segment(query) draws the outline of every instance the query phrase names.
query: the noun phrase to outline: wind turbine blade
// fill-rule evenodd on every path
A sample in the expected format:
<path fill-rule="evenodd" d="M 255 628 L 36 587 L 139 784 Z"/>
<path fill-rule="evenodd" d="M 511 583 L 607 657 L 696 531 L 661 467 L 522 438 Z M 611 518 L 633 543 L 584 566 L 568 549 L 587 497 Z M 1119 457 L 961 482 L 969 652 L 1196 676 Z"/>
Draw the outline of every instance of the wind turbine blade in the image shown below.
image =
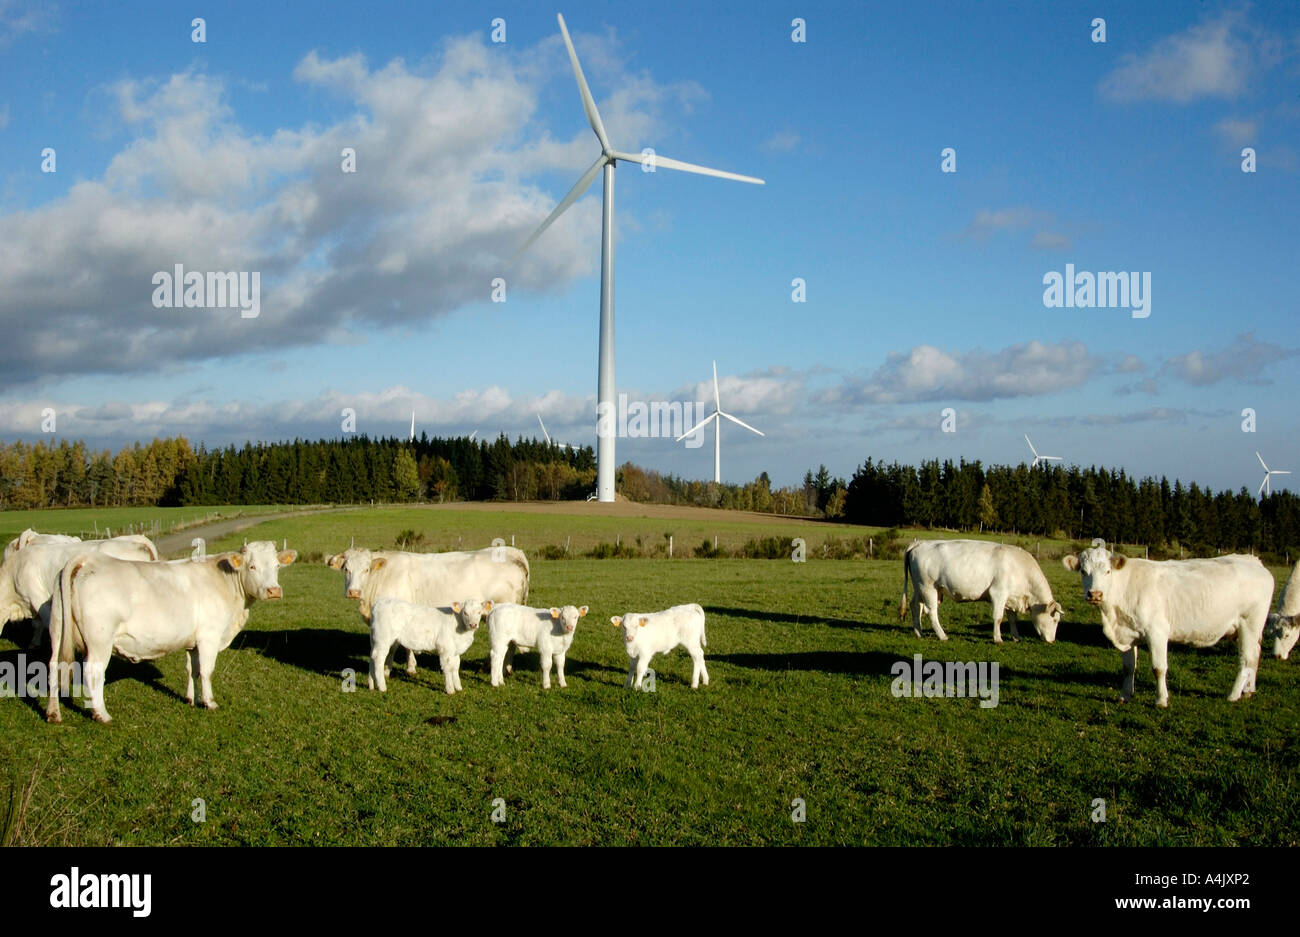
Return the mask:
<path fill-rule="evenodd" d="M 537 417 L 546 441 L 549 447 L 551 443 L 549 435 L 547 432 L 539 412 L 537 413 Z"/>
<path fill-rule="evenodd" d="M 473 441 L 475 437 L 477 434 L 477 430 L 476 430 L 472 432 L 468 438 L 469 441 Z"/>
<path fill-rule="evenodd" d="M 695 426 L 677 438 L 676 441 L 680 441 L 692 435 L 697 431 L 708 425 L 708 423 L 716 418 L 717 412 L 711 414 Z"/>
<path fill-rule="evenodd" d="M 765 434 L 755 428 L 735 417 L 727 413 L 718 410 L 718 414 L 747 429 L 761 436 L 765 436 Z"/>
<path fill-rule="evenodd" d="M 715 411 L 720 411 L 720 402 L 716 366 L 716 360 L 713 363 L 713 380 L 715 396 Z"/>
<path fill-rule="evenodd" d="M 1031 450 L 1035 457 L 1035 465 L 1037 462 L 1039 457 L 1037 452 L 1029 438 L 1026 433 L 1024 437 Z"/>
<path fill-rule="evenodd" d="M 608 153 L 611 148 L 602 122 L 578 59 L 564 20 L 562 15 L 557 14 L 557 18 L 568 52 L 579 88 L 585 112 L 593 131 L 600 142 L 604 153 Z"/>
<path fill-rule="evenodd" d="M 511 263 L 518 259 L 547 228 L 590 187 L 596 176 L 609 159 L 603 154 L 578 181 L 565 197 L 519 249 L 515 253 L 511 259 Z"/>
<path fill-rule="evenodd" d="M 1271 470 L 1269 474 L 1277 474 L 1281 475 L 1286 474 L 1292 474 L 1292 470 Z"/>
<path fill-rule="evenodd" d="M 658 168 L 664 168 L 765 186 L 765 181 L 760 178 L 747 176 L 684 162 L 656 154 L 652 157 L 611 150 L 610 154 L 614 159 L 643 164 L 649 163 Z"/>
<path fill-rule="evenodd" d="M 1268 483 L 1269 476 L 1267 474 L 1261 484 L 1257 490 L 1257 497 L 1259 497 L 1263 492 Z"/>
<path fill-rule="evenodd" d="M 1259 462 L 1266 472 L 1270 471 L 1258 451 L 1256 453 Z"/>

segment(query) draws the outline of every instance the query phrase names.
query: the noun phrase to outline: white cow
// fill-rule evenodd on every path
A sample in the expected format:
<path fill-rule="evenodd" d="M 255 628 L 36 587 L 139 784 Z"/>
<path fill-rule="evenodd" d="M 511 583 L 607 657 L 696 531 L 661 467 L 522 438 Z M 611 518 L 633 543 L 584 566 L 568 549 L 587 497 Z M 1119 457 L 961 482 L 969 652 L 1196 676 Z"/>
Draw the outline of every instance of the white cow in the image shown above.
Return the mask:
<path fill-rule="evenodd" d="M 504 602 L 523 603 L 527 601 L 530 571 L 527 559 L 522 550 L 501 546 L 474 551 L 435 553 L 414 553 L 399 551 L 372 551 L 355 547 L 326 559 L 331 569 L 342 569 L 345 575 L 345 596 L 360 600 L 359 611 L 363 619 L 369 624 L 373 605 L 381 599 L 390 598 L 443 608 L 467 594 L 497 603 Z M 408 647 L 407 674 L 416 673 L 416 653 Z"/>
<path fill-rule="evenodd" d="M 491 686 L 500 686 L 503 682 L 503 662 L 512 644 L 521 652 L 535 648 L 539 651 L 542 686 L 549 690 L 552 659 L 555 663 L 559 687 L 566 687 L 564 672 L 565 656 L 573 640 L 579 618 L 587 614 L 588 606 L 576 607 L 571 605 L 542 609 L 511 603 L 502 603 L 494 607 L 488 617 L 490 642 Z"/>
<path fill-rule="evenodd" d="M 1274 654 L 1277 659 L 1287 659 L 1300 636 L 1300 562 L 1297 562 L 1282 592 L 1277 612 L 1269 616 L 1268 631 L 1275 637 Z"/>
<path fill-rule="evenodd" d="M 1094 541 L 1094 547 L 1062 558 L 1066 569 L 1080 572 L 1085 599 L 1100 610 L 1104 634 L 1123 655 L 1122 702 L 1132 698 L 1138 640 L 1147 642 L 1157 683 L 1157 707 L 1168 707 L 1167 670 L 1167 645 L 1171 641 L 1205 648 L 1234 635 L 1238 639 L 1240 670 L 1228 698 L 1231 702 L 1254 693 L 1262 638 L 1275 585 L 1272 575 L 1255 556 L 1230 555 L 1213 558 L 1161 562 L 1130 558 L 1109 552 L 1101 541 Z"/>
<path fill-rule="evenodd" d="M 3 556 L 3 560 L 8 560 L 11 555 L 31 543 L 60 543 L 81 542 L 79 537 L 56 534 L 42 534 L 29 527 L 6 545 Z"/>
<path fill-rule="evenodd" d="M 493 602 L 476 599 L 455 602 L 444 608 L 412 603 L 384 597 L 372 605 L 369 689 L 386 692 L 386 679 L 396 645 L 400 644 L 412 652 L 434 652 L 438 654 L 445 681 L 445 691 L 449 696 L 462 689 L 459 673 L 460 658 L 470 647 L 484 614 L 492 612 Z"/>
<path fill-rule="evenodd" d="M 97 541 L 60 540 L 50 539 L 62 535 L 36 535 L 19 545 L 0 567 L 0 632 L 7 622 L 39 618 L 40 626 L 33 635 L 33 647 L 42 633 L 48 633 L 52 595 L 57 591 L 60 571 L 73 557 L 83 553 L 98 552 L 124 560 L 149 561 L 158 559 L 157 549 L 149 539 L 140 535 L 132 535 Z"/>
<path fill-rule="evenodd" d="M 635 673 L 635 688 L 640 691 L 653 654 L 670 651 L 678 646 L 684 647 L 693 660 L 692 689 L 697 688 L 700 680 L 707 686 L 709 679 L 704 660 L 703 647 L 707 646 L 704 611 L 700 605 L 691 603 L 652 613 L 629 613 L 611 618 L 612 624 L 622 630 L 630 663 L 625 686 L 633 686 Z"/>
<path fill-rule="evenodd" d="M 211 679 L 218 653 L 227 648 L 246 622 L 252 602 L 259 599 L 279 599 L 278 568 L 291 564 L 298 554 L 293 549 L 278 553 L 270 540 L 247 543 L 241 551 L 210 556 L 204 559 L 156 563 L 129 562 L 101 553 L 81 553 L 62 570 L 53 606 L 54 624 L 51 628 L 50 694 L 46 714 L 47 722 L 61 722 L 59 707 L 60 684 L 65 682 L 76 651 L 84 650 L 86 657 L 84 683 L 95 720 L 106 723 L 111 720 L 104 703 L 104 674 L 112 652 L 131 661 L 153 660 L 175 651 L 186 650 L 187 702 L 194 704 L 194 670 L 200 673 L 203 704 L 209 709 L 218 708 L 212 694 Z"/>
<path fill-rule="evenodd" d="M 1010 613 L 1011 637 L 1018 642 L 1017 613 L 1029 615 L 1039 635 L 1048 643 L 1053 643 L 1063 610 L 1054 599 L 1046 577 L 1032 556 L 1020 547 L 979 540 L 917 540 L 908 545 L 903 555 L 904 577 L 899 619 L 906 617 L 908 606 L 907 588 L 909 575 L 912 581 L 911 611 L 916 637 L 922 636 L 921 616 L 927 612 L 935 634 L 941 641 L 948 638 L 939 622 L 938 609 L 943 596 L 959 602 L 988 601 L 992 604 L 995 643 L 1002 643 L 1001 626 L 1005 611 Z"/>

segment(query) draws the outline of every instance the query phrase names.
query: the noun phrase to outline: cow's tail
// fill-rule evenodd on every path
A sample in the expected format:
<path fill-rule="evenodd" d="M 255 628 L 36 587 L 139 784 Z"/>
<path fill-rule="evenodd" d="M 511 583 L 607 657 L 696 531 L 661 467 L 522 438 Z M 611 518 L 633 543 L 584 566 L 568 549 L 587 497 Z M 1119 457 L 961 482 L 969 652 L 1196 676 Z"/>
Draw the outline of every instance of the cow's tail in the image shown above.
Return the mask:
<path fill-rule="evenodd" d="M 522 595 L 518 601 L 522 606 L 527 604 L 530 585 L 530 567 L 526 555 L 520 551 L 519 557 L 513 559 L 522 570 L 523 574 Z"/>
<path fill-rule="evenodd" d="M 705 628 L 705 618 L 702 607 L 697 604 L 696 607 L 700 609 L 702 622 L 701 629 L 701 647 L 707 647 L 707 640 Z"/>
<path fill-rule="evenodd" d="M 908 608 L 908 597 L 907 593 L 910 568 L 910 556 L 913 549 L 916 545 L 916 540 L 903 551 L 903 582 L 899 610 L 899 617 L 900 621 L 905 620 Z"/>
<path fill-rule="evenodd" d="M 49 631 L 51 643 L 51 666 L 57 668 L 58 685 L 63 693 L 70 692 L 71 672 L 77 646 L 77 630 L 76 597 L 73 592 L 73 580 L 89 557 L 82 554 L 66 564 L 60 574 L 58 587 L 52 599 Z M 57 675 L 52 673 L 50 677 L 52 685 Z"/>

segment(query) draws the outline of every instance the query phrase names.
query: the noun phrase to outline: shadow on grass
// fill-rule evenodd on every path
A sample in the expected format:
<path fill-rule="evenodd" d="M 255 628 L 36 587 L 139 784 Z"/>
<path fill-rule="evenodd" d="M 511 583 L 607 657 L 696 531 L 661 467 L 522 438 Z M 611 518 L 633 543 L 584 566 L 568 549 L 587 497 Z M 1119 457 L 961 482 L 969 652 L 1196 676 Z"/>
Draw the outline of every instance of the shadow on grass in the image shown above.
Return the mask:
<path fill-rule="evenodd" d="M 231 648 L 252 650 L 275 661 L 325 676 L 339 677 L 344 669 L 351 668 L 364 678 L 369 666 L 370 636 L 364 632 L 348 632 L 333 628 L 302 628 L 259 631 L 245 630 L 232 643 Z M 392 673 L 404 672 L 405 653 L 399 651 Z"/>
<path fill-rule="evenodd" d="M 801 625 L 820 624 L 832 627 L 861 629 L 870 628 L 881 628 L 889 626 L 862 621 L 778 612 L 762 609 L 753 609 L 710 605 L 705 608 L 706 614 L 722 614 L 731 617 L 776 623 Z"/>
<path fill-rule="evenodd" d="M 130 680 L 147 685 L 154 690 L 179 702 L 185 703 L 184 697 L 165 683 L 162 671 L 149 662 L 132 663 L 118 658 L 110 658 L 105 677 L 105 702 L 108 703 L 108 689 L 120 681 Z M 49 652 L 48 647 L 34 651 L 25 649 L 0 651 L 0 665 L 8 665 L 13 668 L 15 682 L 28 683 L 26 668 L 33 662 L 39 662 L 43 672 L 49 665 Z M 18 698 L 43 720 L 48 699 L 47 693 L 49 688 L 47 683 L 40 687 L 45 693 L 32 695 L 25 691 Z M 77 691 L 71 694 L 63 694 L 60 705 L 82 711 L 89 719 L 90 711 L 89 706 Z M 84 666 L 84 657 L 79 655 L 76 660 Z M 18 687 L 7 688 L 16 692 Z"/>
<path fill-rule="evenodd" d="M 706 655 L 706 664 L 723 663 L 751 669 L 779 672 L 794 670 L 840 674 L 889 676 L 893 665 L 902 659 L 899 655 L 881 651 L 809 651 L 805 652 L 763 654 L 753 653 Z"/>

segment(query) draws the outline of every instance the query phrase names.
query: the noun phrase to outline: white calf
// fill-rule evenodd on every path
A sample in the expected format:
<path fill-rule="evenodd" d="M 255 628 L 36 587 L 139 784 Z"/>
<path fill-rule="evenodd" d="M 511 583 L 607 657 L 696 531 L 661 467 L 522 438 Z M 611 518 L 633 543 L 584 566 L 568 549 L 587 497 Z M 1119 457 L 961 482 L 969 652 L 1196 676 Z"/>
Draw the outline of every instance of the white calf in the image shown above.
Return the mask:
<path fill-rule="evenodd" d="M 701 679 L 707 686 L 709 681 L 702 648 L 707 646 L 704 611 L 699 604 L 678 605 L 656 613 L 631 613 L 611 618 L 612 625 L 621 628 L 630 660 L 626 686 L 633 686 L 640 691 L 653 654 L 667 652 L 678 646 L 684 647 L 693 660 L 692 689 L 697 688 Z"/>
<path fill-rule="evenodd" d="M 511 643 L 521 652 L 536 648 L 540 656 L 542 687 L 549 690 L 551 663 L 555 662 L 559 687 L 566 687 L 564 672 L 565 656 L 573 640 L 579 618 L 587 614 L 588 606 L 577 607 L 570 605 L 560 608 L 539 609 L 511 603 L 501 603 L 492 609 L 487 619 L 490 639 L 491 686 L 500 686 L 503 682 L 503 665 Z"/>
<path fill-rule="evenodd" d="M 380 599 L 371 607 L 371 652 L 369 687 L 386 693 L 386 678 L 396 646 L 400 644 L 412 652 L 435 652 L 439 657 L 447 694 L 451 695 L 462 688 L 459 676 L 460 658 L 470 647 L 484 614 L 492 611 L 493 603 L 489 601 L 471 600 L 452 603 L 449 608 L 420 605 L 396 599 Z"/>
<path fill-rule="evenodd" d="M 1287 659 L 1300 636 L 1300 561 L 1294 567 L 1282 592 L 1277 612 L 1269 616 L 1267 629 L 1274 637 L 1274 654 L 1277 659 Z"/>

